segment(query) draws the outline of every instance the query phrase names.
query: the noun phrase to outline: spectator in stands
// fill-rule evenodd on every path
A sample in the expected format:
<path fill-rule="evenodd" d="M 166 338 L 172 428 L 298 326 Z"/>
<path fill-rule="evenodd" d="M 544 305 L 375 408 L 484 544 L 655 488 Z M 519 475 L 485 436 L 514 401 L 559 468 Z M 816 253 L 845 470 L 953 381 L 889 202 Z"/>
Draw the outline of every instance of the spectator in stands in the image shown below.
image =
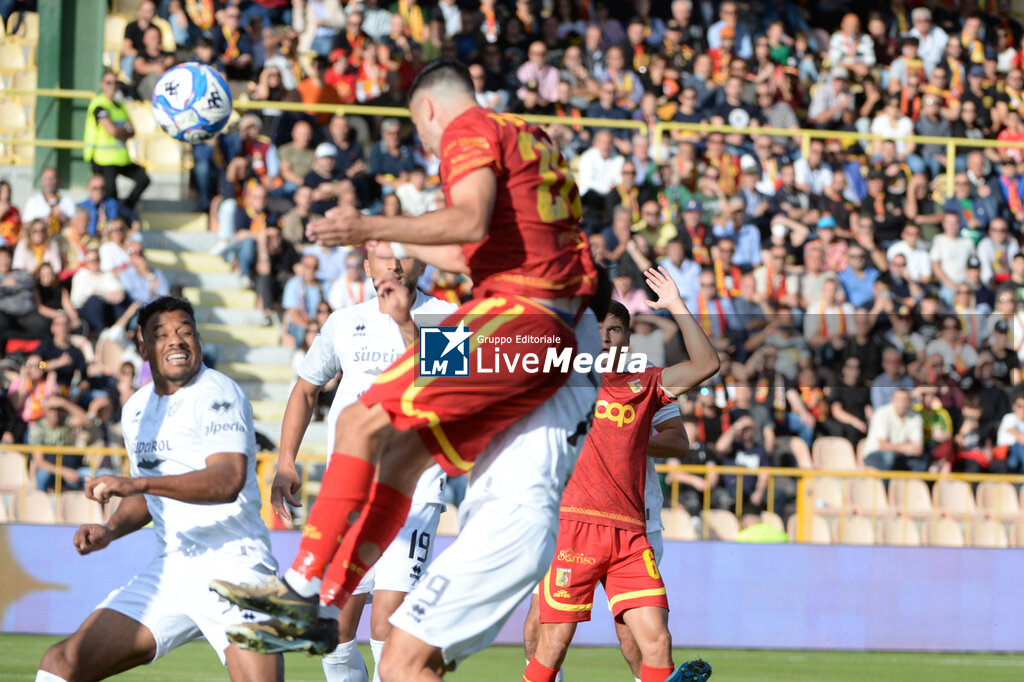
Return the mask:
<path fill-rule="evenodd" d="M 151 268 L 145 257 L 144 243 L 140 239 L 133 239 L 128 248 L 128 261 L 125 268 L 120 271 L 118 277 L 130 300 L 138 302 L 144 305 L 158 297 L 168 295 L 169 291 L 169 286 L 165 276 L 161 270 Z"/>
<path fill-rule="evenodd" d="M 174 53 L 166 52 L 162 49 L 162 35 L 160 29 L 155 26 L 151 26 L 143 33 L 143 48 L 135 57 L 133 69 L 133 84 L 138 98 L 144 101 L 151 99 L 157 82 L 162 75 L 176 63 Z"/>
<path fill-rule="evenodd" d="M 891 402 L 875 409 L 869 424 L 868 434 L 863 449 L 863 464 L 870 468 L 888 471 L 899 470 L 926 471 L 930 462 L 924 451 L 923 421 L 921 415 L 911 409 L 911 400 L 908 390 L 901 388 L 894 391 Z"/>
<path fill-rule="evenodd" d="M 817 127 L 828 129 L 836 129 L 843 124 L 852 122 L 854 107 L 854 97 L 848 88 L 849 72 L 845 67 L 836 66 L 831 69 L 829 82 L 821 85 L 815 93 L 811 101 L 807 114 L 810 123 Z"/>
<path fill-rule="evenodd" d="M 945 212 L 942 221 L 942 233 L 933 238 L 930 252 L 934 278 L 941 287 L 940 298 L 948 305 L 952 304 L 955 290 L 957 285 L 966 281 L 967 260 L 974 254 L 974 243 L 969 238 L 960 236 L 960 216 L 955 212 Z"/>
<path fill-rule="evenodd" d="M 133 72 L 137 57 L 145 50 L 144 34 L 150 28 L 157 28 L 153 23 L 156 13 L 156 3 L 151 0 L 143 0 L 138 7 L 135 21 L 127 24 L 125 28 L 120 61 L 120 70 L 130 81 L 133 77 Z"/>
<path fill-rule="evenodd" d="M 851 246 L 847 253 L 849 264 L 847 268 L 838 274 L 838 279 L 843 288 L 846 300 L 855 307 L 870 305 L 874 297 L 874 284 L 880 275 L 879 271 L 868 263 L 868 256 L 865 249 L 858 245 Z"/>
<path fill-rule="evenodd" d="M 18 242 L 21 230 L 22 222 L 21 214 L 18 208 L 12 204 L 12 192 L 10 184 L 5 180 L 0 180 L 0 246 L 14 246 Z"/>
<path fill-rule="evenodd" d="M 932 94 L 926 94 L 922 99 L 922 112 L 915 125 L 915 134 L 920 136 L 937 137 L 949 137 L 952 133 L 950 122 L 941 117 L 941 109 L 942 101 L 938 95 Z M 954 159 L 947 159 L 945 155 L 945 148 L 939 144 L 923 144 L 918 150 L 918 156 L 923 162 L 926 170 L 930 177 L 935 177 L 946 167 L 947 163 L 952 163 Z"/>
<path fill-rule="evenodd" d="M 1024 394 L 1018 393 L 1012 402 L 1012 411 L 1004 416 L 1000 422 L 997 434 L 995 456 L 1004 461 L 998 468 L 1003 469 L 1008 473 L 1024 473 Z"/>
<path fill-rule="evenodd" d="M 845 438 L 855 447 L 867 435 L 868 427 L 873 411 L 870 401 L 870 390 L 862 379 L 860 359 L 850 354 L 843 362 L 840 369 L 839 384 L 825 390 L 829 401 L 830 417 L 824 424 L 824 431 L 829 435 Z"/>
<path fill-rule="evenodd" d="M 763 445 L 755 443 L 756 425 L 754 419 L 748 415 L 743 415 L 725 430 L 716 442 L 715 448 L 721 455 L 720 463 L 724 466 L 740 466 L 753 470 L 752 474 L 743 477 L 743 495 L 744 501 L 758 508 L 764 508 L 769 477 L 767 473 L 757 473 L 758 469 L 770 467 L 772 462 Z M 708 485 L 721 487 L 733 496 L 733 504 L 736 499 L 738 479 L 735 475 L 720 475 L 713 470 L 708 473 Z"/>
<path fill-rule="evenodd" d="M 961 321 L 956 315 L 949 315 L 942 322 L 939 337 L 928 343 L 925 351 L 928 356 L 938 355 L 942 357 L 945 372 L 962 376 L 977 363 L 977 352 L 975 348 L 964 342 Z M 978 323 L 982 322 L 979 315 Z"/>
<path fill-rule="evenodd" d="M 34 351 L 46 364 L 46 371 L 54 373 L 56 382 L 64 395 L 70 395 L 73 387 L 84 393 L 88 389 L 87 366 L 85 357 L 80 349 L 71 342 L 72 323 L 69 316 L 60 310 L 51 319 L 50 329 L 51 337 L 43 341 Z"/>
<path fill-rule="evenodd" d="M 414 165 L 409 175 L 409 181 L 397 187 L 394 195 L 400 202 L 400 209 L 403 215 L 416 216 L 421 215 L 433 209 L 436 199 L 436 190 L 426 186 L 426 170 L 420 165 Z"/>
<path fill-rule="evenodd" d="M 18 242 L 13 252 L 12 269 L 35 273 L 40 266 L 45 263 L 51 266 L 55 271 L 60 272 L 63 268 L 58 240 L 44 221 L 40 220 L 33 220 L 29 224 L 25 235 Z"/>
<path fill-rule="evenodd" d="M 32 353 L 27 356 L 20 370 L 18 377 L 13 380 L 8 388 L 7 396 L 11 406 L 16 412 L 21 423 L 30 428 L 36 422 L 44 416 L 44 405 L 48 397 L 58 394 L 58 387 L 54 373 L 47 370 L 46 364 L 38 354 Z"/>
<path fill-rule="evenodd" d="M 107 229 L 103 236 L 103 242 L 100 246 L 100 269 L 104 272 L 111 272 L 118 275 L 128 264 L 128 250 L 129 246 L 128 227 L 121 218 L 116 218 L 107 224 Z"/>
<path fill-rule="evenodd" d="M 305 176 L 304 185 L 312 190 L 311 198 L 312 202 L 311 209 L 314 213 L 322 215 L 336 205 L 340 196 L 343 176 L 336 168 L 337 148 L 329 143 L 320 143 L 314 153 L 314 160 L 310 171 Z"/>
<path fill-rule="evenodd" d="M 663 222 L 661 218 L 661 211 L 657 202 L 653 200 L 648 200 L 641 205 L 640 220 L 632 226 L 633 235 L 643 238 L 655 257 L 660 258 L 666 256 L 666 248 L 669 241 L 676 238 L 678 234 L 676 226 L 670 222 Z"/>
<path fill-rule="evenodd" d="M 78 405 L 58 395 L 50 395 L 43 401 L 43 416 L 28 429 L 28 445 L 33 446 L 51 446 L 66 447 L 75 445 L 74 434 L 76 430 L 86 427 L 90 424 L 90 415 Z M 85 477 L 91 474 L 83 455 L 65 454 L 61 456 L 59 469 L 57 454 L 45 454 L 39 450 L 33 450 L 31 457 L 31 464 L 35 474 L 37 490 L 48 491 L 55 489 L 58 474 L 60 475 L 62 490 L 82 490 Z"/>
<path fill-rule="evenodd" d="M 539 40 L 530 44 L 527 54 L 528 59 L 516 72 L 517 79 L 524 86 L 531 81 L 536 81 L 539 95 L 547 103 L 554 102 L 558 97 L 557 87 L 560 80 L 559 69 L 547 63 L 548 49 L 544 42 Z M 524 99 L 525 91 L 523 87 L 516 93 L 520 99 Z"/>
<path fill-rule="evenodd" d="M 252 75 L 254 46 L 251 37 L 241 26 L 241 9 L 236 5 L 229 5 L 218 15 L 219 29 L 214 35 L 214 43 L 216 52 L 228 78 L 235 80 L 249 80 Z"/>
<path fill-rule="evenodd" d="M 605 207 L 613 190 L 621 181 L 624 158 L 616 152 L 611 131 L 601 129 L 594 133 L 593 146 L 580 156 L 579 169 L 577 179 L 580 195 L 585 207 L 585 220 L 588 207 L 592 209 L 591 217 L 606 222 L 602 219 Z"/>
<path fill-rule="evenodd" d="M 840 30 L 832 34 L 829 43 L 829 57 L 831 65 L 844 67 L 854 74 L 858 80 L 863 80 L 875 63 L 875 46 L 871 36 L 861 32 L 860 18 L 855 13 L 849 13 L 844 16 L 840 25 Z"/>
<path fill-rule="evenodd" d="M 49 321 L 36 310 L 34 296 L 36 282 L 31 273 L 21 270 L 12 270 L 12 252 L 10 247 L 0 246 L 0 356 L 4 355 L 8 340 L 23 339 L 36 340 L 45 338 L 48 334 Z"/>
<path fill-rule="evenodd" d="M 982 282 L 989 286 L 994 287 L 1001 285 L 1008 281 L 1010 277 L 1010 264 L 1020 249 L 1016 239 L 1010 239 L 1007 221 L 999 217 L 995 217 L 988 226 L 986 236 L 981 239 L 977 247 L 977 255 L 980 262 L 980 277 Z"/>
<path fill-rule="evenodd" d="M 300 35 L 298 46 L 299 52 L 306 53 L 312 51 L 321 56 L 325 56 L 331 51 L 337 32 L 345 26 L 345 15 L 341 0 L 305 0 L 304 4 L 296 4 L 292 16 L 292 25 Z"/>
<path fill-rule="evenodd" d="M 252 269 L 257 255 L 257 246 L 253 235 L 264 230 L 268 224 L 277 223 L 277 216 L 268 209 L 268 192 L 261 184 L 250 183 L 245 190 L 244 201 L 244 209 L 236 212 L 232 241 L 223 253 L 224 259 L 229 262 L 235 261 L 238 272 L 242 277 L 244 286 L 252 287 Z"/>
<path fill-rule="evenodd" d="M 305 176 L 311 169 L 314 158 L 314 151 L 311 145 L 313 137 L 313 129 L 307 121 L 297 121 L 292 128 L 291 135 L 291 142 L 282 145 L 278 151 L 281 178 L 284 182 L 281 189 L 284 196 L 291 197 L 299 186 L 303 184 Z"/>
<path fill-rule="evenodd" d="M 721 46 L 721 34 L 723 29 L 728 27 L 732 30 L 735 41 L 735 55 L 743 59 L 750 59 L 753 55 L 751 36 L 745 25 L 739 22 L 737 3 L 730 1 L 721 3 L 719 10 L 720 20 L 714 23 L 708 28 L 707 39 L 709 48 L 717 48 Z"/>
<path fill-rule="evenodd" d="M 369 172 L 384 193 L 393 192 L 396 187 L 407 182 L 414 163 L 411 151 L 408 146 L 401 143 L 400 131 L 401 126 L 397 119 L 386 119 L 382 122 L 380 131 L 381 141 L 370 149 Z"/>
<path fill-rule="evenodd" d="M 44 317 L 52 321 L 61 316 L 67 316 L 70 322 L 69 330 L 78 330 L 81 326 L 81 322 L 75 309 L 71 306 L 69 290 L 58 279 L 58 273 L 48 264 L 44 263 L 39 268 L 36 274 L 36 285 L 35 294 L 36 310 Z"/>
<path fill-rule="evenodd" d="M 76 206 L 84 208 L 88 213 L 87 234 L 94 236 L 101 236 L 105 230 L 108 221 L 120 217 L 124 218 L 133 231 L 138 231 L 141 225 L 137 215 L 120 204 L 116 198 L 107 195 L 106 188 L 106 181 L 102 175 L 94 175 L 89 180 L 87 186 L 87 197 Z"/>
<path fill-rule="evenodd" d="M 313 189 L 305 185 L 296 188 L 293 198 L 295 205 L 280 217 L 279 224 L 283 238 L 292 244 L 299 244 L 306 243 L 308 239 L 306 235 L 307 226 L 312 221 L 317 219 L 321 216 L 313 211 L 312 207 L 313 201 Z"/>
<path fill-rule="evenodd" d="M 282 343 L 287 346 L 294 347 L 302 344 L 306 325 L 315 317 L 318 305 L 325 297 L 320 283 L 317 279 L 318 260 L 314 254 L 304 254 L 296 268 L 296 274 L 289 279 L 285 285 L 282 300 L 284 312 L 283 322 L 285 333 Z"/>
<path fill-rule="evenodd" d="M 918 39 L 920 58 L 924 65 L 925 70 L 930 71 L 942 60 L 949 37 L 943 29 L 933 24 L 931 10 L 925 7 L 918 7 L 911 11 L 912 28 L 907 35 Z"/>
<path fill-rule="evenodd" d="M 896 390 L 910 391 L 914 385 L 913 379 L 904 372 L 905 368 L 902 351 L 892 346 L 884 350 L 882 356 L 883 373 L 871 380 L 871 406 L 876 411 L 881 407 L 890 403 Z"/>
<path fill-rule="evenodd" d="M 350 251 L 345 258 L 345 273 L 333 282 L 328 293 L 327 300 L 331 307 L 335 310 L 357 304 L 376 296 L 372 282 L 366 275 L 362 255 L 357 251 Z"/>
<path fill-rule="evenodd" d="M 107 70 L 101 78 L 101 93 L 91 101 L 86 112 L 83 160 L 92 163 L 93 174 L 104 177 L 107 197 L 117 198 L 116 181 L 117 176 L 125 176 L 134 181 L 134 188 L 123 203 L 129 209 L 133 210 L 151 181 L 141 166 L 132 162 L 126 144 L 135 134 L 124 104 L 117 100 L 118 82 L 116 76 Z M 70 216 L 71 211 L 67 210 L 66 216 Z"/>
<path fill-rule="evenodd" d="M 255 285 L 260 307 L 265 316 L 280 308 L 284 287 L 299 262 L 300 257 L 292 242 L 285 238 L 281 226 L 270 224 L 264 230 L 256 234 L 257 256 Z M 309 191 L 307 187 L 303 193 L 308 195 Z M 267 316 L 266 321 L 272 321 Z"/>
<path fill-rule="evenodd" d="M 24 223 L 28 224 L 36 220 L 41 220 L 45 222 L 53 233 L 57 233 L 67 222 L 73 214 L 75 205 L 71 197 L 62 193 L 59 188 L 59 178 L 55 168 L 49 167 L 43 170 L 40 176 L 40 185 L 41 191 L 29 197 L 23 207 L 21 218 Z"/>
<path fill-rule="evenodd" d="M 76 272 L 71 281 L 71 303 L 78 312 L 79 316 L 86 324 L 90 338 L 95 339 L 98 334 L 122 315 L 131 302 L 127 297 L 124 289 L 114 272 L 102 272 L 100 266 L 100 257 L 98 251 L 90 249 L 86 254 L 83 267 Z"/>

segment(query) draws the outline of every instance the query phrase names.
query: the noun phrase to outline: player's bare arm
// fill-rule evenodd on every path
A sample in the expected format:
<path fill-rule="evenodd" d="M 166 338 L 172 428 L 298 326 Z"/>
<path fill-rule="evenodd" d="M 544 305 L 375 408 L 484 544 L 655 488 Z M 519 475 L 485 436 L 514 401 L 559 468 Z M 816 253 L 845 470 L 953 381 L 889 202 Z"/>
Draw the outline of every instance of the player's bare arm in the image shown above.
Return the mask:
<path fill-rule="evenodd" d="M 310 223 L 307 229 L 308 236 L 322 245 L 331 246 L 363 243 L 371 239 L 421 245 L 448 245 L 479 242 L 486 237 L 496 194 L 497 180 L 492 168 L 486 167 L 472 171 L 452 186 L 450 193 L 450 206 L 417 217 L 401 216 L 394 217 L 365 216 L 352 206 L 340 206 L 328 212 L 324 218 Z M 416 253 L 410 250 L 409 255 L 433 264 L 426 256 L 432 252 Z"/>
<path fill-rule="evenodd" d="M 206 468 L 180 475 L 145 477 L 133 477 L 104 475 L 89 480 L 86 485 L 86 497 L 102 503 L 114 497 L 128 497 L 145 494 L 155 495 L 193 504 L 223 504 L 233 502 L 244 487 L 247 473 L 247 459 L 244 453 L 217 453 L 206 458 Z"/>
<path fill-rule="evenodd" d="M 79 527 L 74 537 L 73 544 L 81 556 L 103 549 L 112 541 L 137 530 L 148 524 L 151 520 L 148 506 L 144 497 L 139 496 L 124 500 L 106 524 L 85 524 Z"/>
<path fill-rule="evenodd" d="M 298 377 L 289 397 L 282 421 L 281 438 L 277 463 L 277 469 L 271 490 L 271 505 L 275 513 L 286 522 L 290 522 L 292 518 L 288 505 L 295 507 L 302 507 L 296 496 L 301 486 L 301 478 L 298 473 L 295 464 L 300 442 L 310 422 L 318 396 L 322 387 Z"/>
<path fill-rule="evenodd" d="M 719 370 L 720 364 L 717 352 L 704 332 L 687 308 L 680 295 L 677 287 L 664 268 L 650 268 L 645 274 L 648 285 L 659 298 L 655 301 L 647 301 L 648 306 L 655 310 L 666 310 L 671 313 L 681 331 L 684 345 L 689 356 L 689 360 L 664 368 L 662 375 L 662 384 L 665 391 L 674 396 L 682 395 L 712 376 Z"/>
<path fill-rule="evenodd" d="M 684 456 L 688 449 L 689 443 L 681 420 L 677 417 L 661 423 L 657 426 L 658 432 L 649 439 L 647 450 L 648 457 L 660 459 Z"/>

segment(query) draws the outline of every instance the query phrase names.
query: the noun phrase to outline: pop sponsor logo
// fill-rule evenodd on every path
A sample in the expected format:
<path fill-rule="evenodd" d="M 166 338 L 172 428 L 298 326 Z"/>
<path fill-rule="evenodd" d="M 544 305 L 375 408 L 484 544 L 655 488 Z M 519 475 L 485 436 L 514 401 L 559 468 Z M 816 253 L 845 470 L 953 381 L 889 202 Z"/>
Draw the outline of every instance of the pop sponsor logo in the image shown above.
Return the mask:
<path fill-rule="evenodd" d="M 581 552 L 576 552 L 571 548 L 560 550 L 556 560 L 566 563 L 592 565 L 596 564 L 596 559 Z M 557 569 L 561 571 L 566 569 Z"/>
<path fill-rule="evenodd" d="M 635 411 L 633 407 L 629 405 L 623 405 L 617 402 L 611 402 L 604 400 L 599 400 L 596 405 L 595 412 L 595 418 L 600 419 L 607 419 L 615 424 L 619 427 L 632 423 L 635 419 Z"/>

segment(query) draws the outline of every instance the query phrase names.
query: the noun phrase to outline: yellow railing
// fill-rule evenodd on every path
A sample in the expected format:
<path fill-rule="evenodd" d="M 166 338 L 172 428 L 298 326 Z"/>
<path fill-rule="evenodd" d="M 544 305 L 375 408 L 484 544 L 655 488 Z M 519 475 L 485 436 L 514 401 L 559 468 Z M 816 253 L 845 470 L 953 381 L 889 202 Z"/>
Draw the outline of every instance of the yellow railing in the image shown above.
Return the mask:
<path fill-rule="evenodd" d="M 659 464 L 656 468 L 662 474 L 691 473 L 707 479 L 709 472 L 736 477 L 734 516 L 740 520 L 744 506 L 744 478 L 764 474 L 769 476 L 764 502 L 767 511 L 776 514 L 782 511 L 775 508 L 775 490 L 778 479 L 796 479 L 795 504 L 795 541 L 811 542 L 811 525 L 816 515 L 833 519 L 841 536 L 843 524 L 855 517 L 867 518 L 875 526 L 881 519 L 898 518 L 905 524 L 919 520 L 936 522 L 947 515 L 964 521 L 966 544 L 971 544 L 972 521 L 986 518 L 1003 523 L 1016 521 L 1018 516 L 1006 516 L 1002 499 L 996 499 L 995 510 L 986 510 L 976 505 L 974 492 L 968 488 L 962 508 L 942 507 L 937 499 L 932 505 L 932 491 L 928 492 L 929 507 L 925 515 L 909 507 L 911 497 L 905 493 L 900 504 L 892 506 L 884 489 L 877 485 L 866 508 L 855 508 L 850 486 L 856 480 L 873 480 L 889 482 L 914 480 L 942 485 L 951 480 L 966 484 L 987 483 L 1008 483 L 1017 486 L 1024 485 L 1024 475 L 970 474 L 937 474 L 893 471 L 804 469 L 772 467 L 758 469 L 730 466 L 680 465 Z M 34 451 L 56 455 L 58 472 L 56 485 L 58 518 L 62 483 L 59 473 L 63 457 L 72 455 L 121 456 L 122 468 L 126 471 L 125 449 L 97 447 L 87 448 L 46 446 L 2 445 L 0 451 L 16 451 L 27 457 Z M 271 527 L 274 521 L 270 505 L 270 490 L 275 471 L 276 453 L 264 451 L 257 455 L 257 473 L 262 499 L 261 517 Z M 297 458 L 302 465 L 302 486 L 299 499 L 308 513 L 310 497 L 319 492 L 319 482 L 310 481 L 310 465 L 326 463 L 325 455 L 303 452 Z M 841 486 L 839 505 L 819 508 L 815 503 L 821 499 L 815 492 L 816 479 L 837 479 L 850 484 Z M 677 479 L 670 483 L 669 510 L 682 510 L 679 500 L 680 484 Z M 702 499 L 702 516 L 707 517 L 711 509 L 711 488 L 705 487 Z M 710 523 L 703 523 L 703 540 L 711 539 Z M 19 492 L 23 493 L 35 483 L 26 476 Z M 1006 492 L 997 486 L 996 495 L 1015 494 Z M 97 464 L 94 460 L 91 464 L 94 472 Z M 0 491 L 6 482 L 0 480 Z"/>

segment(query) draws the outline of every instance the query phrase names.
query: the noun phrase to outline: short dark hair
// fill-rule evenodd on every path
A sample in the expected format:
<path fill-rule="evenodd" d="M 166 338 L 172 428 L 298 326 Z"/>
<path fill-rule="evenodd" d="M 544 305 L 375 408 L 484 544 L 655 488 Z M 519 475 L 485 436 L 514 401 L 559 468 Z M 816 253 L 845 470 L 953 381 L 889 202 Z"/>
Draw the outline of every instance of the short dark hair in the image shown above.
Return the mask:
<path fill-rule="evenodd" d="M 628 330 L 630 326 L 631 318 L 629 311 L 620 301 L 612 300 L 608 302 L 608 307 L 605 319 L 608 317 L 613 317 L 619 320 L 623 325 L 626 330 Z"/>
<path fill-rule="evenodd" d="M 441 84 L 463 89 L 467 95 L 473 96 L 475 89 L 467 66 L 458 60 L 450 58 L 439 58 L 427 64 L 415 78 L 408 92 L 408 101 L 412 101 L 419 90 L 431 88 Z"/>
<path fill-rule="evenodd" d="M 195 314 L 192 304 L 187 300 L 183 298 L 172 296 L 162 296 L 155 299 L 141 308 L 138 313 L 137 322 L 138 329 L 144 331 L 150 319 L 162 313 L 177 311 L 183 311 L 190 317 L 194 326 L 195 322 Z"/>
<path fill-rule="evenodd" d="M 5 245 L 0 245 L 0 252 L 6 253 L 8 256 L 13 258 L 13 250 L 9 245 L 3 244 Z"/>

